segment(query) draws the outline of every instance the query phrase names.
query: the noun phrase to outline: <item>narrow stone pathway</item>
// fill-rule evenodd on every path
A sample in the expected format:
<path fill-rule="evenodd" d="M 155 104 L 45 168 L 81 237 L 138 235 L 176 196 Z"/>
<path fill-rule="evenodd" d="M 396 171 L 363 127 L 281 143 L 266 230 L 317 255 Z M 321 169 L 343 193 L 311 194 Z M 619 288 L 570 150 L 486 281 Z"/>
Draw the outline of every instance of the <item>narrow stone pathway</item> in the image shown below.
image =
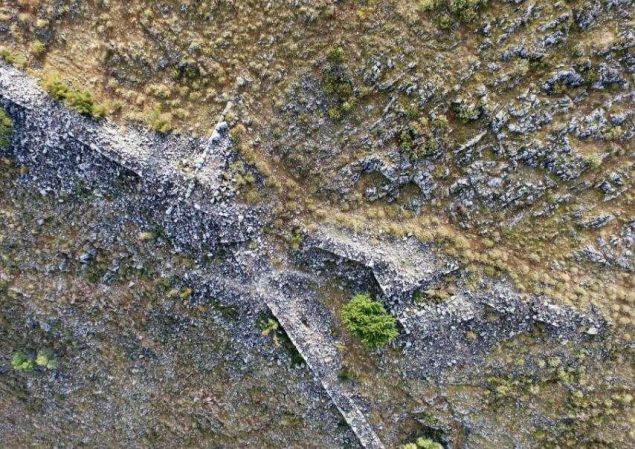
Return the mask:
<path fill-rule="evenodd" d="M 294 289 L 311 280 L 305 273 L 285 271 L 276 273 L 262 279 L 257 286 L 257 295 L 266 303 L 312 371 L 358 438 L 363 447 L 369 449 L 381 449 L 385 447 L 356 403 L 351 393 L 344 388 L 337 377 L 343 365 L 330 332 L 330 323 L 313 299 L 295 294 Z"/>

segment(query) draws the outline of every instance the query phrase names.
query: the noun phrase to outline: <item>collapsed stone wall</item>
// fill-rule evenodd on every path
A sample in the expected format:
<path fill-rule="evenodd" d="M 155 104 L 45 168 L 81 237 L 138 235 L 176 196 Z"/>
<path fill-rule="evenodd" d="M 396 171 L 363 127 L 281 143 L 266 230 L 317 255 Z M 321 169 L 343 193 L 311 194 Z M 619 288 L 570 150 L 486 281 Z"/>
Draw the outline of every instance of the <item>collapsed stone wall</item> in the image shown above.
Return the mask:
<path fill-rule="evenodd" d="M 263 224 L 263 211 L 256 208 L 243 206 L 232 201 L 233 189 L 221 176 L 232 157 L 229 132 L 226 124 L 220 123 L 209 140 L 170 136 L 130 129 L 125 133 L 110 123 L 80 116 L 47 97 L 32 79 L 10 66 L 0 62 L 0 105 L 7 110 L 14 123 L 13 139 L 8 151 L 21 164 L 28 167 L 28 178 L 36 183 L 43 192 L 76 192 L 84 183 L 101 194 L 120 195 L 132 190 L 139 193 L 140 203 L 130 209 L 144 215 L 143 221 L 165 229 L 177 246 L 202 254 L 216 251 L 219 245 L 244 242 L 257 236 Z"/>

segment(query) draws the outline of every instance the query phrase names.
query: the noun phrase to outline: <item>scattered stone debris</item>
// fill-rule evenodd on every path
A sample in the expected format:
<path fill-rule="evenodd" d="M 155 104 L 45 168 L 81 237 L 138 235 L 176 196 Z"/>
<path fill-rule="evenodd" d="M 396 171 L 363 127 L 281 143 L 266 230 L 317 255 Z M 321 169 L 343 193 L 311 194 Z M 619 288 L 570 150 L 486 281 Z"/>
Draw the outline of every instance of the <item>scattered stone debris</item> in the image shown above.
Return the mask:
<path fill-rule="evenodd" d="M 633 312 L 634 230 L 632 177 L 635 130 L 632 1 L 522 2 L 384 0 L 346 3 L 335 0 L 282 0 L 278 2 L 29 2 L 9 0 L 0 7 L 0 338 L 2 384 L 0 446 L 265 447 L 502 447 L 633 447 Z M 389 313 L 400 334 L 382 348 L 366 348 L 347 327 L 346 304 L 360 295 Z"/>

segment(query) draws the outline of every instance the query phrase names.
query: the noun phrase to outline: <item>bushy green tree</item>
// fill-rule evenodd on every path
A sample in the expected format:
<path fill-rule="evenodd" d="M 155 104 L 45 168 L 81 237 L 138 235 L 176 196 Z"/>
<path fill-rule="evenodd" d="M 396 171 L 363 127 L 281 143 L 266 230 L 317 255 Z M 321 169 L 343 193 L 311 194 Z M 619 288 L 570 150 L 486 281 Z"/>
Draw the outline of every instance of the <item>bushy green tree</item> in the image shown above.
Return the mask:
<path fill-rule="evenodd" d="M 357 294 L 343 307 L 341 315 L 343 323 L 348 330 L 362 341 L 367 346 L 371 348 L 380 348 L 396 338 L 398 334 L 395 318 L 386 311 L 382 303 L 372 300 L 368 294 Z"/>

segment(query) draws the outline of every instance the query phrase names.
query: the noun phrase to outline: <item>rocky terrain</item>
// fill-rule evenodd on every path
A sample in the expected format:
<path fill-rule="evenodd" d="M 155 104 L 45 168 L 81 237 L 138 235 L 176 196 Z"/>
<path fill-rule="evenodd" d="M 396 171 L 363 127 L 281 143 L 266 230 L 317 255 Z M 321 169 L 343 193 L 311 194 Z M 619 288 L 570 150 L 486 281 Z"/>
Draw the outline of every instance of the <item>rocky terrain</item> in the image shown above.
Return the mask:
<path fill-rule="evenodd" d="M 633 329 L 635 212 L 632 187 L 635 125 L 633 1 L 566 2 L 425 0 L 311 1 L 92 2 L 7 1 L 0 6 L 0 152 L 2 159 L 0 206 L 0 386 L 0 445 L 8 447 L 120 447 L 619 448 L 633 446 Z M 347 307 L 356 294 L 369 295 L 394 324 L 398 337 L 369 348 L 346 320 Z"/>

